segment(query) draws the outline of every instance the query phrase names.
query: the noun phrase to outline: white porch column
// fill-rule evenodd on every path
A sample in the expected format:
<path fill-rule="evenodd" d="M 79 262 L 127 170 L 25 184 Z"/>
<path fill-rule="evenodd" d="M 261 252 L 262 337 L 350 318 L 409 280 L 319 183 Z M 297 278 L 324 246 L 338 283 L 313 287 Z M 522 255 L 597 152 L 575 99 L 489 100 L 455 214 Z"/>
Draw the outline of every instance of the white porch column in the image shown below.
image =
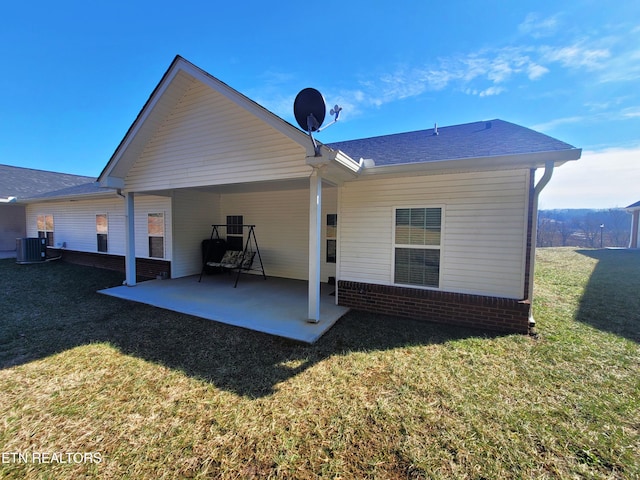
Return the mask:
<path fill-rule="evenodd" d="M 308 322 L 318 323 L 320 319 L 320 276 L 321 254 L 321 233 L 322 191 L 322 178 L 318 169 L 314 168 L 313 174 L 310 177 L 310 204 L 309 227 L 309 274 L 308 297 Z"/>
<path fill-rule="evenodd" d="M 134 202 L 134 192 L 127 192 L 125 195 L 125 261 L 126 285 L 131 286 L 136 286 L 136 269 L 135 246 L 135 225 Z"/>

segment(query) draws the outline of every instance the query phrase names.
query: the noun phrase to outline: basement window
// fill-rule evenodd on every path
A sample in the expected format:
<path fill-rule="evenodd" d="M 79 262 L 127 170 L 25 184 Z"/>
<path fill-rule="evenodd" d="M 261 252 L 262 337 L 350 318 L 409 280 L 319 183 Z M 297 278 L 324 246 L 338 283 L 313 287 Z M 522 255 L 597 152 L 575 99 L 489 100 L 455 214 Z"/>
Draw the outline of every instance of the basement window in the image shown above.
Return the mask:
<path fill-rule="evenodd" d="M 399 284 L 439 288 L 440 280 L 441 242 L 442 220 L 442 208 L 396 208 L 395 213 L 394 244 L 394 283 Z"/>

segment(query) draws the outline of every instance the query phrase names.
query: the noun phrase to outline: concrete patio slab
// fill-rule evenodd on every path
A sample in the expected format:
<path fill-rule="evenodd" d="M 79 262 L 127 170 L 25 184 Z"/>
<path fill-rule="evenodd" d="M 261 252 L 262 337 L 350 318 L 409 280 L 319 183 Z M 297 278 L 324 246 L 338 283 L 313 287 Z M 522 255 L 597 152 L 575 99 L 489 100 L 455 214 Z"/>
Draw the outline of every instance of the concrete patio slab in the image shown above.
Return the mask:
<path fill-rule="evenodd" d="M 168 280 L 153 280 L 140 283 L 133 287 L 120 286 L 99 291 L 100 293 L 165 309 L 308 343 L 313 343 L 334 325 L 336 321 L 348 312 L 348 308 L 335 305 L 335 297 L 330 294 L 336 289 L 328 284 L 321 284 L 321 296 L 320 321 L 316 323 L 307 323 L 308 309 L 308 284 L 304 281 L 270 277 L 265 281 L 261 276 L 249 275 L 241 275 L 237 288 L 233 288 L 235 275 L 220 274 L 202 277 L 202 282 L 198 283 L 198 276 L 193 276 Z"/>

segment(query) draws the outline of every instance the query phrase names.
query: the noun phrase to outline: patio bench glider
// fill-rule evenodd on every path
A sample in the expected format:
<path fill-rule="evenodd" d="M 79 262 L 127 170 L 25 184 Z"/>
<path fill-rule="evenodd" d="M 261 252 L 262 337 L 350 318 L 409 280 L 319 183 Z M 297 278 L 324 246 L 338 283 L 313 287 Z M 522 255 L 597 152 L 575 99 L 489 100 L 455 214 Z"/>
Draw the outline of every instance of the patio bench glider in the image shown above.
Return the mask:
<path fill-rule="evenodd" d="M 255 225 L 237 225 L 213 224 L 210 238 L 203 250 L 203 267 L 198 281 L 201 282 L 203 274 L 207 268 L 219 268 L 225 270 L 237 272 L 234 288 L 236 288 L 242 271 L 254 271 L 261 272 L 264 279 L 266 280 L 263 263 L 260 254 L 255 235 Z M 248 228 L 247 240 L 243 250 L 226 249 L 226 243 L 220 237 L 218 228 L 230 228 L 228 227 L 241 228 L 244 233 L 244 228 Z M 260 268 L 253 268 L 253 264 L 256 254 L 259 260 Z M 217 258 L 212 258 L 212 249 L 218 249 Z M 220 252 L 221 247 L 226 250 L 220 259 Z"/>

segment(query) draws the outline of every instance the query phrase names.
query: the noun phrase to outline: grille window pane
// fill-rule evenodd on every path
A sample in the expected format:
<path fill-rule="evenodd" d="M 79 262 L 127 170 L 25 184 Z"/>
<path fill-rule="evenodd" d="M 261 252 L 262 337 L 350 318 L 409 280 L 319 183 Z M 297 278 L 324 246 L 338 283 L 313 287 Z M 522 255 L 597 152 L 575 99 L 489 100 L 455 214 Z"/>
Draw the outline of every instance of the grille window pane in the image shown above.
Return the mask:
<path fill-rule="evenodd" d="M 404 208 L 396 210 L 396 244 L 407 245 L 440 245 L 441 223 L 441 208 Z"/>
<path fill-rule="evenodd" d="M 424 249 L 396 248 L 395 255 L 395 283 L 435 287 L 439 287 L 440 251 L 437 249 Z"/>
<path fill-rule="evenodd" d="M 442 214 L 442 208 L 397 208 L 395 218 L 395 250 L 394 283 L 433 287 L 439 287 L 440 257 Z"/>
<path fill-rule="evenodd" d="M 149 237 L 149 257 L 158 258 L 164 258 L 164 237 Z"/>

